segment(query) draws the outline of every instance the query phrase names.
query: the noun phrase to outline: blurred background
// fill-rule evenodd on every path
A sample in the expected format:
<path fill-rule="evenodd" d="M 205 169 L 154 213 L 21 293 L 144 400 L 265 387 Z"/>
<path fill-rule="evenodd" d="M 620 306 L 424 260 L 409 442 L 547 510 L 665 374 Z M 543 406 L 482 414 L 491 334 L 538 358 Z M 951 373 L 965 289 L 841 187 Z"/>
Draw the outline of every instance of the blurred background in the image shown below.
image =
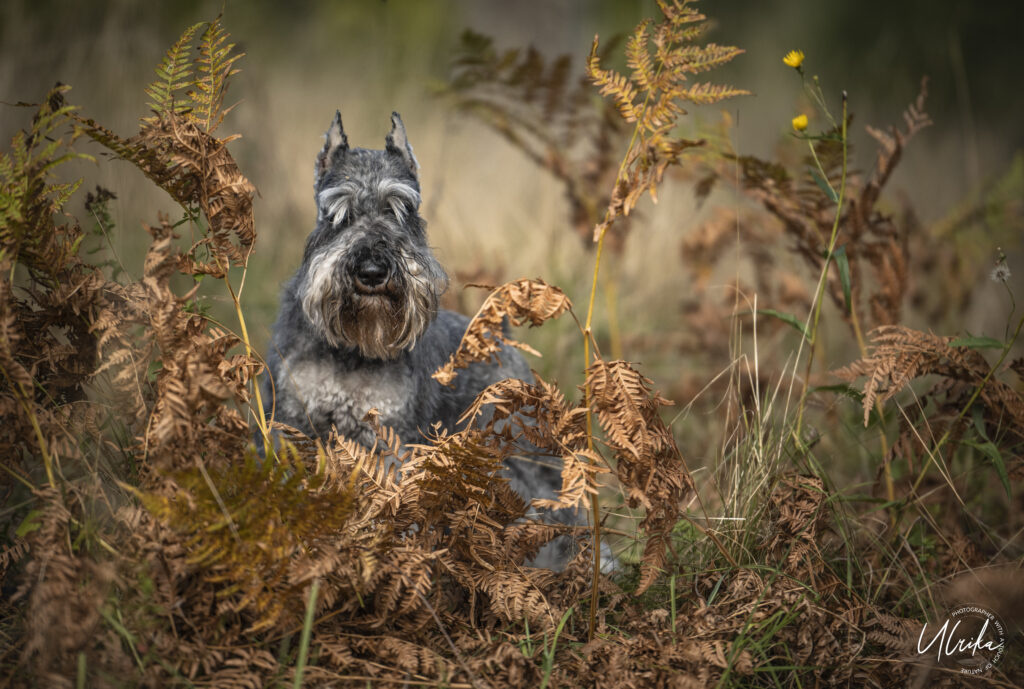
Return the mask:
<path fill-rule="evenodd" d="M 465 282 L 497 283 L 521 277 L 540 277 L 565 289 L 584 316 L 594 252 L 572 229 L 563 188 L 514 146 L 440 94 L 465 28 L 493 37 L 497 51 L 534 46 L 545 59 L 570 54 L 572 72 L 580 74 L 595 33 L 605 42 L 658 12 L 653 2 L 558 0 L 503 2 L 385 0 L 340 2 L 188 1 L 169 3 L 6 0 L 0 8 L 0 101 L 38 101 L 57 80 L 72 85 L 68 101 L 116 132 L 129 137 L 147 111 L 143 88 L 154 78 L 153 69 L 186 26 L 224 14 L 224 24 L 245 56 L 226 100 L 239 102 L 218 133 L 243 135 L 231 149 L 260 194 L 256 202 L 257 242 L 242 295 L 250 330 L 262 351 L 276 312 L 279 287 L 295 269 L 314 219 L 312 164 L 335 108 L 341 110 L 348 137 L 357 146 L 381 148 L 392 109 L 401 112 L 420 164 L 429 239 L 452 276 L 450 304 L 471 312 L 483 298 L 481 290 L 463 291 Z M 938 332 L 1002 335 L 1010 305 L 1004 286 L 987 279 L 999 246 L 1006 252 L 1018 295 L 1024 184 L 1024 96 L 1017 87 L 1022 59 L 1018 2 L 709 0 L 697 6 L 716 22 L 707 41 L 743 47 L 747 52 L 707 78 L 749 90 L 753 95 L 690 111 L 684 136 L 708 136 L 736 153 L 793 159 L 807 147 L 789 136 L 792 116 L 807 111 L 813 131 L 827 128 L 813 113 L 794 72 L 781 59 L 791 48 L 805 51 L 807 75 L 817 75 L 835 113 L 842 89 L 849 93 L 856 168 L 870 172 L 876 146 L 863 127 L 902 124 L 901 112 L 917 96 L 922 76 L 930 77 L 927 109 L 935 123 L 911 142 L 887 192 L 893 212 L 910 207 L 921 227 L 946 228 L 934 235 L 957 255 L 957 274 L 921 265 L 911 276 L 913 289 L 949 302 L 945 310 L 915 311 L 908 296 L 907 323 Z M 665 395 L 687 405 L 728 361 L 730 329 L 727 312 L 711 330 L 691 317 L 702 309 L 693 299 L 726 300 L 751 266 L 749 256 L 698 269 L 684 262 L 684 243 L 721 208 L 741 205 L 737 189 L 720 186 L 707 203 L 698 204 L 692 189 L 698 176 L 683 173 L 663 184 L 657 207 L 642 201 L 642 217 L 603 269 L 617 289 L 603 292 L 597 319 L 598 333 L 614 352 L 641 364 Z M 68 208 L 84 217 L 83 192 L 97 184 L 114 191 L 112 248 L 128 274 L 138 278 L 148 237 L 140 225 L 156 222 L 159 211 L 179 218 L 181 210 L 126 163 L 79 164 L 87 182 Z M 567 389 L 580 383 L 581 346 L 574 322 L 565 320 L 522 335 L 546 356 L 530 363 Z M 759 356 L 785 362 L 796 340 L 792 328 L 763 329 Z M 841 323 L 821 364 L 823 371 L 846 364 L 857 353 Z M 814 277 L 778 242 L 780 275 L 811 293 Z M 4 105 L 0 107 L 0 135 L 5 143 L 25 123 L 30 111 Z M 222 295 L 211 292 L 213 315 L 234 324 Z M 721 335 L 722 357 L 705 352 L 707 336 Z M 79 150 L 99 155 L 99 146 L 82 140 Z"/>

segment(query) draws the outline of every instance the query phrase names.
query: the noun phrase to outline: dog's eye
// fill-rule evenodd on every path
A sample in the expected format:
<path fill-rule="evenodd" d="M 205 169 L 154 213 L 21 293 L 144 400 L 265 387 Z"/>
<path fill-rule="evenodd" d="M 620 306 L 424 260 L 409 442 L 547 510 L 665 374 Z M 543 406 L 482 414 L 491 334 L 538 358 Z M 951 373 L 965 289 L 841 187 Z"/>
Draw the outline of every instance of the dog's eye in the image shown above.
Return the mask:
<path fill-rule="evenodd" d="M 351 223 L 352 213 L 343 212 L 335 215 L 332 224 L 335 229 L 342 229 L 347 228 Z"/>

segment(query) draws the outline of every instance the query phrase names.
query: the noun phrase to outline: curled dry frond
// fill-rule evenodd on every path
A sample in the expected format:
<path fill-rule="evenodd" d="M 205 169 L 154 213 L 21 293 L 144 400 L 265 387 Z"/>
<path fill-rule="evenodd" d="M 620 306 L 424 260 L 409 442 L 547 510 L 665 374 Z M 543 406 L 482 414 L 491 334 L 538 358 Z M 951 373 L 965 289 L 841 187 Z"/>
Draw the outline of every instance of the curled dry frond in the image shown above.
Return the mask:
<path fill-rule="evenodd" d="M 540 354 L 527 345 L 505 336 L 506 321 L 516 327 L 528 322 L 532 326 L 537 326 L 547 320 L 556 318 L 571 308 L 571 302 L 562 290 L 539 279 L 522 279 L 507 283 L 493 290 L 470 323 L 456 352 L 450 357 L 448 362 L 433 374 L 433 378 L 444 385 L 451 385 L 457 370 L 475 362 L 497 361 L 504 345 L 515 347 L 539 356 Z"/>
<path fill-rule="evenodd" d="M 925 109 L 928 92 L 928 80 L 925 76 L 921 82 L 919 93 L 914 102 L 909 105 L 902 115 L 907 128 L 901 131 L 896 125 L 889 126 L 888 132 L 869 126 L 865 127 L 867 131 L 880 145 L 878 152 L 874 173 L 862 190 L 858 204 L 862 209 L 873 209 L 880 193 L 900 160 L 906 144 L 922 130 L 934 124 Z M 862 210 L 861 215 L 867 217 Z"/>
<path fill-rule="evenodd" d="M 148 323 L 154 344 L 160 352 L 162 365 L 156 376 L 156 398 L 146 436 L 152 465 L 167 470 L 193 466 L 198 456 L 219 461 L 241 456 L 247 443 L 248 424 L 237 408 L 224 403 L 232 401 L 241 406 L 249 403 L 248 383 L 262 366 L 254 359 L 244 355 L 227 355 L 240 342 L 235 336 L 210 327 L 203 317 L 182 308 L 182 300 L 171 289 L 170 280 L 183 263 L 174 249 L 172 227 L 165 221 L 162 225 L 148 228 L 154 239 L 146 258 L 143 281 L 147 306 Z"/>
<path fill-rule="evenodd" d="M 771 514 L 773 521 L 773 535 L 768 551 L 777 557 L 783 558 L 782 564 L 785 571 L 792 576 L 797 577 L 809 574 L 821 581 L 824 564 L 818 545 L 823 523 L 827 512 L 822 509 L 826 494 L 822 480 L 814 476 L 788 475 L 780 478 L 779 482 L 773 489 L 770 496 Z"/>

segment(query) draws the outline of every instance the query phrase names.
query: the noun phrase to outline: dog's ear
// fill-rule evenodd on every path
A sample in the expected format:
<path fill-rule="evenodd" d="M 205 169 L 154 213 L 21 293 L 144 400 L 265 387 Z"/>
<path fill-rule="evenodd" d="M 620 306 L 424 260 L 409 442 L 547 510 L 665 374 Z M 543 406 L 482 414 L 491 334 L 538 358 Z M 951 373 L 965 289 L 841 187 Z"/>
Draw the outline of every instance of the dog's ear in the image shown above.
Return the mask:
<path fill-rule="evenodd" d="M 318 183 L 324 173 L 331 164 L 336 154 L 347 151 L 349 147 L 348 140 L 343 128 L 340 111 L 337 111 L 325 135 L 325 145 L 317 157 L 315 168 L 315 183 Z"/>
<path fill-rule="evenodd" d="M 392 125 L 392 129 L 386 138 L 386 150 L 390 153 L 399 156 L 410 170 L 414 177 L 417 177 L 418 164 L 411 145 L 408 141 L 404 125 L 398 113 L 394 111 L 391 116 Z"/>

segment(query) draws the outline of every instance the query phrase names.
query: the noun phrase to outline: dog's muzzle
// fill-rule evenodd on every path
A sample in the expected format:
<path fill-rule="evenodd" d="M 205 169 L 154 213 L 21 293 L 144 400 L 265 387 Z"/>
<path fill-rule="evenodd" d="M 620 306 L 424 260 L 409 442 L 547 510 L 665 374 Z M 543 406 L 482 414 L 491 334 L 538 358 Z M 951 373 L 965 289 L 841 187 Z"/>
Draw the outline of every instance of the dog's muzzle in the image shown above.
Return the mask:
<path fill-rule="evenodd" d="M 374 247 L 364 247 L 355 252 L 347 269 L 352 277 L 355 290 L 359 293 L 365 295 L 376 295 L 394 292 L 396 287 L 396 267 L 393 259 L 385 250 Z"/>

